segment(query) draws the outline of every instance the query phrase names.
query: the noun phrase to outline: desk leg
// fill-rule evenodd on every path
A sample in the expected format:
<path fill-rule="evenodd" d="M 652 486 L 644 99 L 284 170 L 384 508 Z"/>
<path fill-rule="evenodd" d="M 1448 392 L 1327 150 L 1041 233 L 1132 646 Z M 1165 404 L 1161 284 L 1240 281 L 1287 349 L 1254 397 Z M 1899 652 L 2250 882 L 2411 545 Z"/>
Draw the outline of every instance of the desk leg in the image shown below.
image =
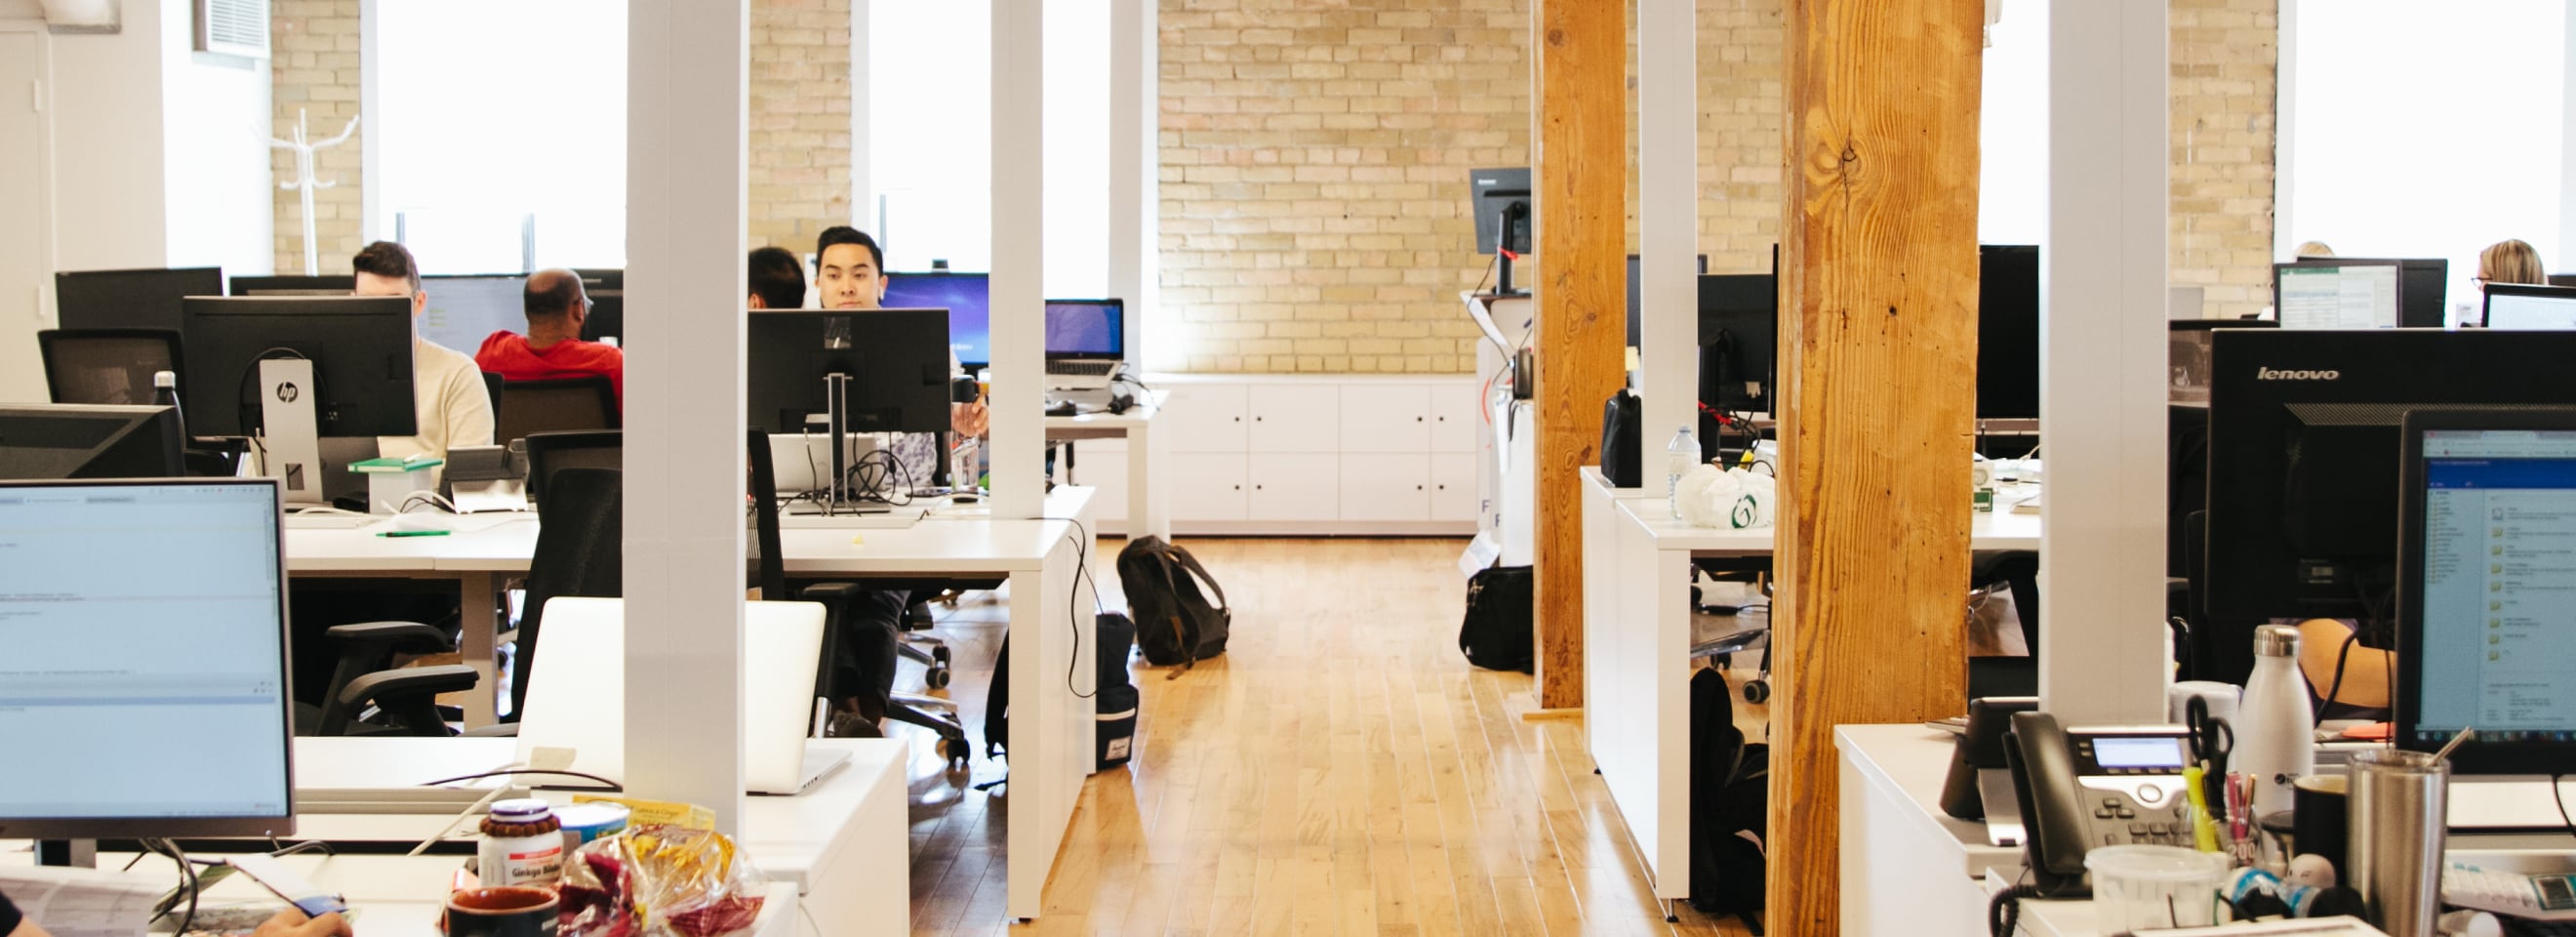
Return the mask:
<path fill-rule="evenodd" d="M 460 601 L 460 653 L 464 664 L 474 669 L 480 678 L 476 688 L 468 694 L 463 706 L 466 727 L 472 728 L 491 725 L 497 722 L 497 700 L 501 685 L 497 671 L 497 637 L 506 625 L 505 616 L 497 596 L 495 574 L 488 572 L 466 572 L 459 575 Z"/>
<path fill-rule="evenodd" d="M 1127 481 L 1128 500 L 1127 537 L 1132 540 L 1147 535 L 1159 537 L 1168 542 L 1171 538 L 1167 493 L 1154 482 L 1166 460 L 1168 434 L 1153 432 L 1149 423 L 1129 430 L 1128 474 Z"/>
<path fill-rule="evenodd" d="M 1040 569 L 1016 571 L 1010 577 L 1010 696 L 1014 708 L 1009 725 L 1010 794 L 1008 807 L 1006 913 L 1012 918 L 1035 919 L 1041 910 L 1043 890 L 1063 842 L 1080 792 L 1096 761 L 1094 701 L 1075 692 L 1095 693 L 1096 673 L 1089 608 L 1074 594 L 1077 546 L 1069 538 L 1054 546 Z"/>

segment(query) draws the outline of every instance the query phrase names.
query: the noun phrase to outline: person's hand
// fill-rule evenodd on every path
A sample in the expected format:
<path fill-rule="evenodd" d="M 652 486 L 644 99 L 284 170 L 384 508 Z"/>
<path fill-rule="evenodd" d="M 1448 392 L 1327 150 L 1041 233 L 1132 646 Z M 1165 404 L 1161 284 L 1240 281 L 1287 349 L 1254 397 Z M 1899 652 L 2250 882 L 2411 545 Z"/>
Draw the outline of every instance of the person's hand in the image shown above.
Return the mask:
<path fill-rule="evenodd" d="M 336 913 L 327 914 L 319 918 L 309 918 L 300 910 L 291 906 L 282 910 L 258 927 L 251 937 L 354 937 L 352 928 L 342 916 Z"/>
<path fill-rule="evenodd" d="M 989 411 L 987 405 L 979 401 L 970 403 L 952 404 L 952 425 L 955 432 L 964 436 L 981 436 L 989 426 Z"/>

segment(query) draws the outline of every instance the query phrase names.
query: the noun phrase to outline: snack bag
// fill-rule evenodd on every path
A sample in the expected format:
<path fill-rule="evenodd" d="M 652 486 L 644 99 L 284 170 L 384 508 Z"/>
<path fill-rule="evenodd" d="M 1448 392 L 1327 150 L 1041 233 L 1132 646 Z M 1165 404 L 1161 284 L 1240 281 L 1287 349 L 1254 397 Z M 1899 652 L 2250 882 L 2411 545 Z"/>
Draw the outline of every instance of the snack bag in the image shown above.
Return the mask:
<path fill-rule="evenodd" d="M 714 937 L 750 927 L 761 910 L 766 880 L 728 838 L 710 831 L 670 825 L 647 825 L 584 845 L 568 865 L 559 892 L 562 910 L 560 937 Z"/>

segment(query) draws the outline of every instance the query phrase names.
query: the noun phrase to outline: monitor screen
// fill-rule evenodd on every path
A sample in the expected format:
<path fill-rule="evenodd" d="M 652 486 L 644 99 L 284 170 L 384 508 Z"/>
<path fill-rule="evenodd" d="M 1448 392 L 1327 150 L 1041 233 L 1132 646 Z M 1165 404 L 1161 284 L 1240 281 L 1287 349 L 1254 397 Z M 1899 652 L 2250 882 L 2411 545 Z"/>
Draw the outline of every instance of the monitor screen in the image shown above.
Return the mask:
<path fill-rule="evenodd" d="M 2344 329 L 2393 328 L 2399 325 L 2399 263 L 2395 261 L 2352 261 L 2331 265 L 2313 262 L 2276 265 L 2275 305 L 2280 326 L 2287 329 Z"/>
<path fill-rule="evenodd" d="M 933 308 L 949 310 L 949 340 L 953 355 L 962 364 L 970 368 L 989 364 L 989 283 L 987 273 L 886 273 L 886 289 L 880 304 L 882 308 Z"/>
<path fill-rule="evenodd" d="M 0 739 L 8 739 L 10 771 L 0 771 L 0 838 L 72 838 L 250 834 L 291 829 L 290 744 L 279 491 L 274 483 L 242 479 L 0 484 L 0 650 Z"/>
<path fill-rule="evenodd" d="M 64 329 L 98 329 L 133 328 L 179 330 L 183 297 L 223 295 L 224 278 L 219 267 L 175 269 L 150 269 L 62 272 L 55 273 L 57 324 Z"/>
<path fill-rule="evenodd" d="M 1046 308 L 1045 352 L 1050 357 L 1117 358 L 1123 356 L 1123 303 L 1120 299 L 1101 300 L 1048 300 Z"/>
<path fill-rule="evenodd" d="M 2487 412 L 2487 421 L 2523 424 L 2523 428 L 2438 428 L 2456 416 L 2409 422 L 2421 448 L 2409 512 L 2408 552 L 2419 601 L 2402 627 L 2407 649 L 2419 659 L 2409 665 L 2412 706 L 2403 729 L 2409 746 L 2439 745 L 2463 727 L 2475 726 L 2480 742 L 2568 742 L 2576 738 L 2576 639 L 2567 622 L 2576 611 L 2576 418 L 2562 408 L 2551 419 L 2529 420 Z"/>
<path fill-rule="evenodd" d="M 498 330 L 526 333 L 528 327 L 525 312 L 525 277 L 517 275 L 423 277 L 422 289 L 428 298 L 416 321 L 419 336 L 437 344 L 472 356 L 486 338 Z"/>
<path fill-rule="evenodd" d="M 2037 419 L 2040 415 L 2040 329 L 2039 298 L 2040 268 L 2039 247 L 2031 245 L 1980 245 L 1980 265 L 1975 414 L 1979 420 Z"/>
<path fill-rule="evenodd" d="M 2487 328 L 2511 330 L 2576 330 L 2576 289 L 2500 284 L 2490 284 L 2486 287 L 2484 321 Z"/>

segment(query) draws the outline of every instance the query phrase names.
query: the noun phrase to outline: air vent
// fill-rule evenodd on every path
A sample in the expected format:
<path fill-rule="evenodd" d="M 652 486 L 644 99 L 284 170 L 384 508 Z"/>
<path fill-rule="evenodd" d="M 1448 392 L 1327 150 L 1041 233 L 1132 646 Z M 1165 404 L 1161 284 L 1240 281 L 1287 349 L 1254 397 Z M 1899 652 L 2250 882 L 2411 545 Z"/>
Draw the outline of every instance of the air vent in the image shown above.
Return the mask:
<path fill-rule="evenodd" d="M 269 54 L 270 17 L 268 0 L 195 0 L 195 48 L 200 51 L 266 59 Z"/>

